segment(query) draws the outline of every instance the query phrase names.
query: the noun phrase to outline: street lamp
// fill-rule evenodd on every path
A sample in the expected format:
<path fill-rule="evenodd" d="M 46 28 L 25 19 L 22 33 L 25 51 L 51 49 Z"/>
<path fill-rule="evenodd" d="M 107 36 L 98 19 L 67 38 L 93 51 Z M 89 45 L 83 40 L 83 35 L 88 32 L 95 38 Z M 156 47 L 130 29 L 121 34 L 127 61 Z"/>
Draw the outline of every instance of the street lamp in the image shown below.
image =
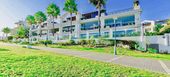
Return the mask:
<path fill-rule="evenodd" d="M 117 18 L 113 19 L 114 21 L 114 55 L 117 55 L 116 46 L 117 45 L 116 42 L 116 22 Z"/>

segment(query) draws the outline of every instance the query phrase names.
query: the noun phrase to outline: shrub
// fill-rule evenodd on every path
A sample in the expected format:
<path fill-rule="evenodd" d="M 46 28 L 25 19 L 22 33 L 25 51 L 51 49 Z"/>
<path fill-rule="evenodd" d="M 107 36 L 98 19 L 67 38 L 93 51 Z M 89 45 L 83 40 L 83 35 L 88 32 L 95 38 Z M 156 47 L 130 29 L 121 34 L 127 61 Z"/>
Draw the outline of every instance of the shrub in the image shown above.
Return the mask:
<path fill-rule="evenodd" d="M 160 33 L 154 32 L 146 32 L 145 35 L 147 36 L 151 36 L 158 35 Z"/>
<path fill-rule="evenodd" d="M 148 50 L 147 48 L 148 52 L 153 53 L 158 53 L 158 50 L 157 50 L 153 48 L 148 48 Z"/>
<path fill-rule="evenodd" d="M 10 36 L 6 39 L 11 40 L 13 39 L 13 36 Z"/>
<path fill-rule="evenodd" d="M 128 41 L 118 40 L 117 43 L 120 44 L 129 46 L 129 48 L 135 50 L 137 47 L 138 43 L 134 41 Z"/>
<path fill-rule="evenodd" d="M 87 46 L 91 48 L 91 47 L 95 47 L 96 46 L 96 42 L 95 39 L 91 38 L 88 40 L 87 41 Z"/>
<path fill-rule="evenodd" d="M 161 34 L 170 33 L 170 26 L 168 25 L 166 26 L 164 26 L 164 27 L 160 29 L 160 32 Z"/>
<path fill-rule="evenodd" d="M 87 44 L 86 40 L 80 40 L 79 42 L 78 40 L 78 45 L 81 45 L 82 46 Z"/>
<path fill-rule="evenodd" d="M 40 43 L 43 44 L 47 43 L 48 44 L 52 44 L 52 41 L 50 40 L 41 40 Z"/>
<path fill-rule="evenodd" d="M 68 45 L 75 45 L 76 44 L 74 40 L 70 40 L 66 43 L 68 43 Z"/>
<path fill-rule="evenodd" d="M 21 44 L 25 44 L 28 45 L 30 43 L 28 42 L 21 42 Z"/>

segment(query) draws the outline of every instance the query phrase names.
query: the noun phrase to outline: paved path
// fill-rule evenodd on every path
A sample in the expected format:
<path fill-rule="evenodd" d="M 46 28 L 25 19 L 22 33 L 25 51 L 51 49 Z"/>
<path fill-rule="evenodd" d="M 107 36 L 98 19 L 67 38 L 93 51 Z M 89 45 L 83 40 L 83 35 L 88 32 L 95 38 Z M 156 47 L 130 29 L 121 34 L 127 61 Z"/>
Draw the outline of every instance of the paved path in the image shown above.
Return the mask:
<path fill-rule="evenodd" d="M 78 57 L 85 58 L 89 59 L 94 60 L 105 62 L 107 62 L 115 64 L 120 64 L 120 65 L 132 67 L 142 69 L 149 70 L 151 71 L 165 73 L 170 74 L 170 61 L 166 61 L 151 59 L 144 58 L 140 58 L 125 56 L 114 56 L 110 54 L 103 53 L 89 52 L 80 51 L 65 49 L 53 48 L 43 47 L 33 46 L 33 48 L 39 49 L 41 50 L 50 51 L 61 54 L 69 55 Z M 4 44 L 3 45 L 13 46 L 17 46 L 19 45 L 11 44 Z M 0 43 L 1 45 L 3 44 L 1 43 Z"/>

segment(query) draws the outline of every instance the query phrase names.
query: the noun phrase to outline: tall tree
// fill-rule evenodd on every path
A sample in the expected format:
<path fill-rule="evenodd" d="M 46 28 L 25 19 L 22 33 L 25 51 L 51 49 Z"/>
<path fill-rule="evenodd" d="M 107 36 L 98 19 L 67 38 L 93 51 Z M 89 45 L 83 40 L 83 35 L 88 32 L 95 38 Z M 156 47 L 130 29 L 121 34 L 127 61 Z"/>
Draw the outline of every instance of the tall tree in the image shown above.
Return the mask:
<path fill-rule="evenodd" d="M 35 18 L 35 22 L 40 25 L 41 23 L 47 20 L 47 18 L 45 14 L 43 12 L 39 11 L 40 12 L 36 12 L 34 16 Z"/>
<path fill-rule="evenodd" d="M 34 14 L 36 24 L 38 24 L 40 26 L 41 23 L 46 21 L 47 19 L 46 15 L 42 12 L 40 11 L 38 12 L 36 12 L 35 15 Z M 41 38 L 41 33 L 39 34 L 40 36 Z M 48 41 L 48 36 L 47 39 Z"/>
<path fill-rule="evenodd" d="M 7 38 L 8 35 L 11 31 L 11 29 L 7 27 L 6 27 L 4 28 L 3 28 L 2 32 L 5 34 L 7 35 L 5 37 Z"/>
<path fill-rule="evenodd" d="M 101 13 L 102 7 L 103 9 L 106 4 L 106 1 L 108 0 L 89 0 L 90 3 L 96 7 L 97 10 L 98 8 L 98 23 L 99 27 L 98 25 L 99 29 L 99 38 L 101 35 L 101 23 L 100 16 L 101 18 Z"/>
<path fill-rule="evenodd" d="M 34 16 L 30 15 L 29 14 L 26 18 L 26 21 L 28 25 L 32 25 L 35 24 L 35 20 Z"/>
<path fill-rule="evenodd" d="M 53 31 L 52 29 L 53 33 L 52 31 L 54 37 L 54 19 L 57 18 L 60 13 L 60 9 L 56 4 L 52 3 L 47 7 L 46 11 L 47 13 L 47 14 L 53 18 L 53 23 L 52 21 L 53 25 Z"/>
<path fill-rule="evenodd" d="M 64 10 L 70 14 L 70 21 L 71 31 L 70 29 L 71 38 L 69 39 L 72 39 L 72 16 L 73 14 L 77 14 L 78 9 L 77 11 L 77 5 L 75 1 L 76 0 L 66 0 L 64 6 L 63 10 Z"/>

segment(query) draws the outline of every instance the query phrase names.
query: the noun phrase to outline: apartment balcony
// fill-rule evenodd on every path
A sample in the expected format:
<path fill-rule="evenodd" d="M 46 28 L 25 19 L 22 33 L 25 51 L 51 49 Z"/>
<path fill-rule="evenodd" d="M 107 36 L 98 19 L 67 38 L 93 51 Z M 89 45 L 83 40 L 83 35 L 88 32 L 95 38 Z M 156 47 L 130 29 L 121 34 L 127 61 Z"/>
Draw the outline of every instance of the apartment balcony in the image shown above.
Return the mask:
<path fill-rule="evenodd" d="M 131 22 L 119 23 L 113 24 L 109 24 L 104 26 L 104 28 L 109 28 L 118 27 L 131 26 L 135 26 L 135 22 L 133 21 Z"/>

